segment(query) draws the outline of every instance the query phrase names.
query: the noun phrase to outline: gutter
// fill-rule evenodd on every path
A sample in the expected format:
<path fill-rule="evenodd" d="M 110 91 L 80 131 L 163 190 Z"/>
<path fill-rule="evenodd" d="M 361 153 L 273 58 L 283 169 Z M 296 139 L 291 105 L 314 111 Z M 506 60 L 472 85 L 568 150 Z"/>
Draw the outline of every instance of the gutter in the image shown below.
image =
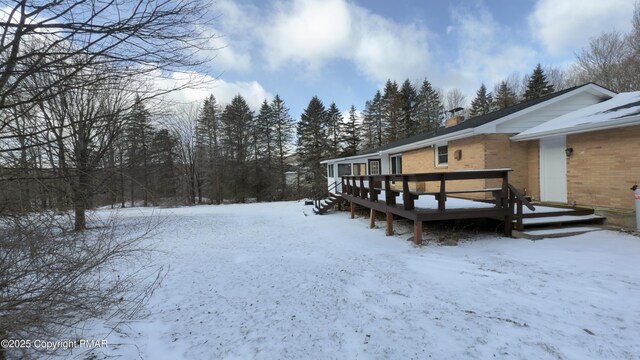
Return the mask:
<path fill-rule="evenodd" d="M 571 127 L 533 133 L 532 134 L 516 135 L 509 139 L 513 141 L 522 141 L 539 139 L 559 135 L 565 135 L 604 130 L 636 125 L 640 125 L 640 117 L 634 116 L 635 117 L 625 118 L 613 121 L 594 123 L 589 123 Z"/>

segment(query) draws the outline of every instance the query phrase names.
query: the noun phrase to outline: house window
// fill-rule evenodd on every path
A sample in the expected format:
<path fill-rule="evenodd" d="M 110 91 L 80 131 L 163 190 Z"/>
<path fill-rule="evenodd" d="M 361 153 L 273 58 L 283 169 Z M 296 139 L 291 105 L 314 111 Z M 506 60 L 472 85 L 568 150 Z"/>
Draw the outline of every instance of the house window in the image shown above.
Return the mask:
<path fill-rule="evenodd" d="M 328 178 L 329 177 L 333 178 L 334 176 L 334 165 L 332 164 L 328 164 L 327 167 L 328 171 L 327 169 Z"/>
<path fill-rule="evenodd" d="M 436 166 L 444 166 L 448 165 L 448 148 L 447 144 L 442 146 L 437 146 L 436 155 Z"/>
<path fill-rule="evenodd" d="M 364 163 L 354 163 L 353 166 L 354 171 L 354 175 L 366 175 L 366 164 Z"/>
<path fill-rule="evenodd" d="M 391 173 L 394 174 L 401 174 L 402 172 L 402 159 L 401 155 L 390 156 L 391 169 Z"/>
<path fill-rule="evenodd" d="M 377 160 L 369 160 L 369 175 L 380 175 L 380 160 L 376 159 Z"/>
<path fill-rule="evenodd" d="M 339 177 L 352 175 L 351 174 L 351 164 L 338 164 L 338 175 Z"/>

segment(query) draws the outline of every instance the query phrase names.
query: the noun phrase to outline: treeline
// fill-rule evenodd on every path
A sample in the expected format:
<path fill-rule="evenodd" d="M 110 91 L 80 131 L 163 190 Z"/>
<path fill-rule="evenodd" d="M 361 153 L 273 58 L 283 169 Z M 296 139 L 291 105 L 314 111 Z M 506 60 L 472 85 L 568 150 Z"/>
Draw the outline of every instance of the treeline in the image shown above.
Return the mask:
<path fill-rule="evenodd" d="M 138 96 L 123 100 L 122 109 L 95 116 L 99 121 L 75 121 L 70 114 L 87 115 L 93 110 L 106 111 L 106 106 L 117 99 L 95 89 L 68 94 L 64 97 L 51 97 L 38 107 L 17 115 L 7 133 L 15 137 L 15 151 L 2 151 L 2 195 L 4 208 L 22 211 L 72 208 L 80 190 L 86 208 L 104 205 L 136 206 L 221 203 L 225 200 L 243 202 L 251 198 L 259 202 L 299 197 L 299 187 L 286 183 L 287 159 L 292 150 L 294 123 L 283 100 L 277 95 L 269 104 L 265 99 L 258 114 L 254 115 L 244 98 L 238 94 L 227 106 L 221 107 L 212 94 L 199 105 L 187 106 L 164 114 L 151 113 L 148 103 Z M 31 133 L 38 132 L 39 137 L 27 136 L 26 129 Z"/>

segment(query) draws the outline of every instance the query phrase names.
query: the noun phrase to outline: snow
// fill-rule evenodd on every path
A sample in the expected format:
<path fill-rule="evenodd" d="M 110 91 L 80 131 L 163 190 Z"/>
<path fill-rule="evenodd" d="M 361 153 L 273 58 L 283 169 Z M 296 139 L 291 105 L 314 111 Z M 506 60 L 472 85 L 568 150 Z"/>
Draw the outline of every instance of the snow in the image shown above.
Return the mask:
<path fill-rule="evenodd" d="M 445 205 L 445 209 L 459 209 L 482 208 L 491 208 L 495 207 L 495 204 L 486 202 L 475 201 L 448 196 Z M 414 206 L 419 209 L 438 209 L 438 201 L 436 200 L 434 195 L 420 195 L 419 198 L 414 200 Z M 384 190 L 382 190 L 378 196 L 379 201 L 384 201 L 386 194 Z M 402 194 L 396 196 L 396 204 L 403 204 Z"/>
<path fill-rule="evenodd" d="M 542 124 L 522 132 L 512 138 L 515 140 L 521 140 L 534 138 L 540 136 L 564 133 L 568 133 L 582 129 L 589 129 L 606 128 L 607 125 L 622 121 L 627 125 L 631 125 L 627 122 L 632 120 L 636 124 L 640 123 L 640 95 L 640 91 L 633 92 L 621 93 L 608 100 L 574 111 L 553 119 Z"/>
<path fill-rule="evenodd" d="M 581 226 L 579 227 L 565 227 L 561 228 L 539 229 L 529 229 L 523 232 L 523 233 L 527 235 L 540 236 L 562 234 L 580 233 L 584 232 L 599 231 L 603 230 L 602 228 Z"/>
<path fill-rule="evenodd" d="M 523 224 L 527 225 L 528 224 L 535 224 L 558 223 L 582 222 L 586 220 L 593 220 L 604 219 L 604 217 L 597 215 L 591 214 L 593 215 L 580 215 L 576 216 L 572 215 L 565 215 L 552 217 L 532 218 L 523 218 Z"/>
<path fill-rule="evenodd" d="M 150 241 L 157 247 L 154 263 L 171 267 L 162 285 L 153 295 L 147 307 L 148 316 L 125 322 L 121 331 L 102 333 L 99 324 L 87 329 L 86 337 L 109 340 L 109 347 L 94 350 L 100 359 L 109 356 L 130 359 L 360 359 L 379 358 L 402 359 L 481 359 L 494 358 L 527 359 L 638 359 L 640 352 L 640 261 L 640 238 L 610 230 L 539 241 L 504 238 L 494 234 L 480 234 L 455 246 L 439 246 L 432 242 L 419 248 L 406 240 L 412 231 L 386 238 L 383 228 L 368 229 L 368 217 L 350 220 L 346 212 L 336 212 L 322 216 L 312 215 L 311 207 L 299 202 L 285 202 L 158 209 L 120 209 L 125 222 L 136 223 L 153 215 L 165 218 Z M 109 215 L 109 210 L 98 210 L 97 215 Z"/>

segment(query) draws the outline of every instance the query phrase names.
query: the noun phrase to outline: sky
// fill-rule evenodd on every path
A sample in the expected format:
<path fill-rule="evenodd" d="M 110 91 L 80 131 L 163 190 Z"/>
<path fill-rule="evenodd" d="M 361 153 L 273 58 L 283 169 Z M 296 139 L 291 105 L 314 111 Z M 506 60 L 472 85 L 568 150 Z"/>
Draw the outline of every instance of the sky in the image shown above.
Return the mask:
<path fill-rule="evenodd" d="M 469 104 L 482 82 L 491 90 L 495 84 L 516 72 L 523 74 L 529 73 L 538 63 L 563 67 L 573 62 L 576 54 L 594 37 L 606 31 L 627 32 L 631 27 L 634 0 L 471 0 L 446 1 L 398 0 L 281 0 L 277 1 L 241 0 L 215 0 L 210 11 L 217 16 L 210 31 L 217 35 L 212 44 L 216 48 L 209 75 L 216 78 L 207 88 L 189 91 L 180 95 L 186 100 L 202 100 L 212 92 L 220 104 L 226 104 L 237 94 L 241 94 L 255 111 L 264 99 L 271 100 L 277 93 L 285 101 L 293 118 L 297 120 L 313 96 L 318 96 L 327 107 L 333 101 L 345 113 L 352 104 L 359 110 L 389 78 L 400 83 L 407 78 L 417 83 L 426 78 L 436 87 L 445 90 L 457 88 L 463 91 Z"/>

